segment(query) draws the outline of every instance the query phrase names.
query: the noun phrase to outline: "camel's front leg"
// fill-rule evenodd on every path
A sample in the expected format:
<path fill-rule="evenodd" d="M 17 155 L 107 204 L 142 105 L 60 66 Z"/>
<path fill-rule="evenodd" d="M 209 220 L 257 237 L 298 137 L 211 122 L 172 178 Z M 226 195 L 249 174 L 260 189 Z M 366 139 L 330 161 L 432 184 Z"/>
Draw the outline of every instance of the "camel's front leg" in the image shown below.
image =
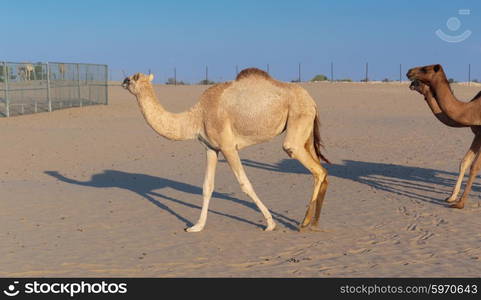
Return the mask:
<path fill-rule="evenodd" d="M 236 149 L 232 148 L 233 149 L 222 149 L 222 153 L 228 162 L 236 177 L 240 185 L 243 192 L 245 193 L 253 200 L 264 216 L 266 218 L 267 224 L 265 231 L 272 231 L 276 225 L 268 209 L 264 205 L 258 197 L 255 192 L 244 170 L 242 165 L 238 154 Z"/>
<path fill-rule="evenodd" d="M 209 204 L 214 187 L 215 171 L 218 159 L 218 152 L 211 149 L 207 149 L 207 166 L 204 180 L 203 189 L 203 204 L 200 216 L 198 222 L 193 226 L 186 229 L 187 232 L 197 232 L 201 231 L 204 227 L 206 223 L 207 216 Z"/>
<path fill-rule="evenodd" d="M 458 193 L 459 193 L 466 169 L 472 164 L 474 158 L 478 153 L 481 146 L 481 135 L 475 135 L 475 136 L 471 145 L 470 148 L 461 161 L 460 166 L 458 178 L 455 186 L 453 189 L 451 196 L 446 199 L 447 202 L 452 202 L 456 201 Z"/>

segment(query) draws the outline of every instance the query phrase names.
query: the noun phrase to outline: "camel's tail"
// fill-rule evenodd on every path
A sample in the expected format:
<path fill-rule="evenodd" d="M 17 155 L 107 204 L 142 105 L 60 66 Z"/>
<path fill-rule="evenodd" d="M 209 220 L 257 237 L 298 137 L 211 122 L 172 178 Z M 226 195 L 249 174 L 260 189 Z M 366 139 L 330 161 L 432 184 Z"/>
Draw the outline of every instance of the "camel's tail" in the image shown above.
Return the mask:
<path fill-rule="evenodd" d="M 324 161 L 329 164 L 331 164 L 331 163 L 321 152 L 321 148 L 323 148 L 320 132 L 320 122 L 317 113 L 316 114 L 316 118 L 315 116 L 313 127 L 314 145 L 315 151 L 319 159 Z"/>

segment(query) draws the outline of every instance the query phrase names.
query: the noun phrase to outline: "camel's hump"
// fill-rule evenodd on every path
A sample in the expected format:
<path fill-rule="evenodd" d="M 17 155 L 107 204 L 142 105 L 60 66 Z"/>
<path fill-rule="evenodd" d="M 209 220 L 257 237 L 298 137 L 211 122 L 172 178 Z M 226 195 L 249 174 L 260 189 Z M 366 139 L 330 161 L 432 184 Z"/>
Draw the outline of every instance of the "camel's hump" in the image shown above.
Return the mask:
<path fill-rule="evenodd" d="M 236 80 L 241 80 L 239 79 L 247 78 L 253 76 L 259 76 L 269 79 L 271 78 L 269 74 L 266 72 L 257 68 L 248 68 L 243 70 L 237 75 Z"/>

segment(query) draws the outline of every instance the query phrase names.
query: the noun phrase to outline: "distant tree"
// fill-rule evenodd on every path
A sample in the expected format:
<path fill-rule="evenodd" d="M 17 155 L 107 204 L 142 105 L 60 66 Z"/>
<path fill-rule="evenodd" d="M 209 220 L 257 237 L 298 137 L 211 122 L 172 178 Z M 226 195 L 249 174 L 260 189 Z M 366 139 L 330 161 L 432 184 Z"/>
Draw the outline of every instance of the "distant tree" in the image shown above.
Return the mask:
<path fill-rule="evenodd" d="M 477 83 L 479 83 L 479 80 L 477 79 L 473 79 L 472 82 Z"/>
<path fill-rule="evenodd" d="M 203 79 L 205 80 L 202 80 L 198 83 L 201 85 L 210 85 L 215 84 L 215 82 L 207 79 Z"/>
<path fill-rule="evenodd" d="M 448 82 L 451 83 L 456 83 L 457 81 L 455 79 L 451 78 L 449 78 Z"/>
<path fill-rule="evenodd" d="M 182 81 L 178 81 L 177 79 L 177 81 L 173 78 L 168 78 L 165 84 L 170 85 L 185 85 L 186 83 Z"/>
<path fill-rule="evenodd" d="M 329 80 L 328 77 L 322 74 L 318 74 L 320 75 L 317 75 L 310 80 L 312 81 L 324 81 Z"/>
<path fill-rule="evenodd" d="M 335 81 L 342 82 L 352 82 L 352 79 L 348 78 L 342 78 L 344 79 L 339 79 Z"/>
<path fill-rule="evenodd" d="M 299 79 L 295 79 L 291 80 L 291 83 L 299 83 L 300 82 Z"/>
<path fill-rule="evenodd" d="M 381 81 L 384 82 L 390 82 L 391 80 L 387 78 L 385 78 Z"/>
<path fill-rule="evenodd" d="M 365 78 L 361 79 L 361 82 L 368 82 L 369 80 L 369 78 Z"/>
<path fill-rule="evenodd" d="M 43 80 L 44 78 L 45 73 L 42 65 L 41 62 L 39 62 L 34 66 L 35 78 L 35 79 L 39 80 Z"/>

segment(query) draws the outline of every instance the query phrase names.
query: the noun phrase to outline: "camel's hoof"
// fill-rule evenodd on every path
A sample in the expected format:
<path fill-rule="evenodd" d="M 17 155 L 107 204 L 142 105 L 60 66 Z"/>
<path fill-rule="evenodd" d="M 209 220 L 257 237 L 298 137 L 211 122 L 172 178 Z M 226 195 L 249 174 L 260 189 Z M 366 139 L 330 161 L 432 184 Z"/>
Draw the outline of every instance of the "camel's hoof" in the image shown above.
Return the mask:
<path fill-rule="evenodd" d="M 308 227 L 309 231 L 316 232 L 323 232 L 323 230 L 322 229 L 315 225 L 312 225 Z"/>
<path fill-rule="evenodd" d="M 188 232 L 199 232 L 203 230 L 203 226 L 199 226 L 195 225 L 194 226 L 186 228 L 185 231 Z"/>
<path fill-rule="evenodd" d="M 309 225 L 301 225 L 298 227 L 298 231 L 300 232 L 304 232 L 308 231 L 310 227 L 309 226 Z"/>
<path fill-rule="evenodd" d="M 453 204 L 449 206 L 452 208 L 463 209 L 464 207 L 464 203 L 456 202 Z"/>
<path fill-rule="evenodd" d="M 298 232 L 320 232 L 324 231 L 317 226 L 311 225 L 307 225 L 305 226 L 300 226 L 298 230 L 300 231 Z"/>
<path fill-rule="evenodd" d="M 446 202 L 451 203 L 456 201 L 456 198 L 449 197 L 445 199 Z"/>
<path fill-rule="evenodd" d="M 270 224 L 263 230 L 267 232 L 272 231 L 276 228 L 276 224 L 274 223 L 272 223 Z"/>

